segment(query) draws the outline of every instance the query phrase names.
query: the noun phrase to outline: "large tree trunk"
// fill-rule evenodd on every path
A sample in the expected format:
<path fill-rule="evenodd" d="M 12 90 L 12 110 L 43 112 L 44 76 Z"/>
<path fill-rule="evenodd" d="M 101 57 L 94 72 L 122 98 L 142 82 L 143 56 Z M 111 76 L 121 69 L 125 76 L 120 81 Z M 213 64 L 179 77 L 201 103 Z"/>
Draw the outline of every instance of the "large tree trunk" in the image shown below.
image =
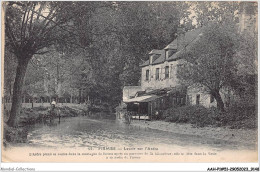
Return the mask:
<path fill-rule="evenodd" d="M 12 82 L 10 80 L 10 90 L 9 103 L 11 103 L 12 91 Z"/>
<path fill-rule="evenodd" d="M 13 88 L 12 104 L 10 116 L 7 122 L 8 125 L 12 127 L 16 126 L 17 124 L 17 118 L 19 117 L 22 103 L 22 92 L 23 84 L 26 72 L 26 71 L 30 58 L 21 58 L 19 59 L 18 60 L 18 64 L 16 72 L 16 76 Z"/>
<path fill-rule="evenodd" d="M 219 91 L 214 91 L 212 94 L 213 96 L 216 100 L 217 104 L 217 108 L 222 112 L 224 111 L 224 104 L 220 94 Z"/>

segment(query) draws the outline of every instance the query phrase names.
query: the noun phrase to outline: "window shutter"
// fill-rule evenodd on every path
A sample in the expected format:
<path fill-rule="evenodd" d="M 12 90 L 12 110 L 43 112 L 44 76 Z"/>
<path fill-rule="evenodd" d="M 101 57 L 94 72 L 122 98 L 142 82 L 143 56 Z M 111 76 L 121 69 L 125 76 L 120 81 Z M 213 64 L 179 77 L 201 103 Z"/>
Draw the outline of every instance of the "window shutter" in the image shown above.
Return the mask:
<path fill-rule="evenodd" d="M 165 78 L 165 68 L 164 66 L 161 70 L 163 71 L 161 71 L 162 73 L 162 77 L 161 77 L 163 81 Z"/>
<path fill-rule="evenodd" d="M 173 65 L 171 65 L 170 70 L 170 78 L 173 78 L 174 76 L 174 69 Z"/>

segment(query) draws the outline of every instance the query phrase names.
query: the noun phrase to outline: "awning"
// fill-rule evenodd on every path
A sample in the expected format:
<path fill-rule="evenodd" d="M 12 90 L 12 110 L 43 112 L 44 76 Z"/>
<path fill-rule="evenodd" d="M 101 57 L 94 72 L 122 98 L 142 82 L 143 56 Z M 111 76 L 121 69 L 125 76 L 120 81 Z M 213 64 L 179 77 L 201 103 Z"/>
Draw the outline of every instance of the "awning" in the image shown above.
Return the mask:
<path fill-rule="evenodd" d="M 123 101 L 126 103 L 136 103 L 145 102 L 149 102 L 157 99 L 163 96 L 151 95 L 146 95 L 148 96 L 143 96 L 137 97 Z"/>
<path fill-rule="evenodd" d="M 168 91 L 167 90 L 167 94 L 174 94 L 177 95 L 175 94 L 182 95 L 186 95 L 186 87 L 182 86 L 177 86 L 172 89 Z"/>

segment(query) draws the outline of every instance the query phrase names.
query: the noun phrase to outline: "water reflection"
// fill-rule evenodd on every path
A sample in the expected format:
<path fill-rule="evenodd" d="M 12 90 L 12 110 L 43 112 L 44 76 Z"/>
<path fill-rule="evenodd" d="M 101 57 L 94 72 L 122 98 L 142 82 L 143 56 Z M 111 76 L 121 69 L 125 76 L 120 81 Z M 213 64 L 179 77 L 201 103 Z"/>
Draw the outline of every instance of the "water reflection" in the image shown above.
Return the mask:
<path fill-rule="evenodd" d="M 114 120 L 94 120 L 83 117 L 76 117 L 63 119 L 60 124 L 58 122 L 51 124 L 38 124 L 28 133 L 28 142 L 31 146 L 52 147 L 59 148 L 96 147 L 110 146 L 121 147 L 133 147 L 150 145 L 148 146 L 157 146 L 159 145 L 168 147 L 188 149 L 190 147 L 207 147 L 214 150 L 233 149 L 255 149 L 255 145 L 247 145 L 239 143 L 225 141 L 214 139 L 209 139 L 197 136 L 178 134 L 156 130 L 131 126 Z"/>

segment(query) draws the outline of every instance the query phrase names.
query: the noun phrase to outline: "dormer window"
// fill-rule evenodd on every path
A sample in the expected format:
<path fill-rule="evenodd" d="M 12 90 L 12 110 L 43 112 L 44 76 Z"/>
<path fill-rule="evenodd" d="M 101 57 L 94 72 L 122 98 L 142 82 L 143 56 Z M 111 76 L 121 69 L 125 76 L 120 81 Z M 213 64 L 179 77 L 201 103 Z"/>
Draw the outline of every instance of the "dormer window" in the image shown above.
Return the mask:
<path fill-rule="evenodd" d="M 156 59 L 158 59 L 158 56 L 159 58 L 162 52 L 161 50 L 152 50 L 149 54 L 149 64 L 153 64 Z"/>
<path fill-rule="evenodd" d="M 166 51 L 166 59 L 170 58 L 174 53 L 176 53 L 177 50 L 175 49 L 168 49 L 164 50 Z"/>
<path fill-rule="evenodd" d="M 177 53 L 177 49 L 170 45 L 168 45 L 165 49 L 164 47 L 165 53 L 165 58 L 166 60 L 172 56 L 176 51 Z"/>

